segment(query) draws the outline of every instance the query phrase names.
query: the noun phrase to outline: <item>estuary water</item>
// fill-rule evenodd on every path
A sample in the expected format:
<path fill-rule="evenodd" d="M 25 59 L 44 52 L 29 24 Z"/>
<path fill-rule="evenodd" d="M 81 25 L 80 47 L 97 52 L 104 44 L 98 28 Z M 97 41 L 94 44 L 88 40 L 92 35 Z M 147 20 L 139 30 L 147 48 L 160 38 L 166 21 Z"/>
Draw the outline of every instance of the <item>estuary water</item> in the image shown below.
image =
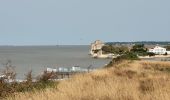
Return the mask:
<path fill-rule="evenodd" d="M 67 67 L 78 66 L 86 68 L 91 65 L 95 68 L 102 68 L 105 64 L 109 63 L 110 59 L 96 59 L 92 58 L 88 55 L 90 47 L 91 46 L 74 46 L 68 45 L 70 46 L 0 46 L 0 70 L 1 72 L 4 68 L 4 66 L 3 64 L 10 60 L 12 61 L 12 65 L 15 66 L 15 69 L 17 73 L 17 78 L 19 79 L 23 79 L 28 71 L 32 70 L 34 76 L 38 75 L 44 70 L 48 67 L 52 68 L 63 67 Z"/>

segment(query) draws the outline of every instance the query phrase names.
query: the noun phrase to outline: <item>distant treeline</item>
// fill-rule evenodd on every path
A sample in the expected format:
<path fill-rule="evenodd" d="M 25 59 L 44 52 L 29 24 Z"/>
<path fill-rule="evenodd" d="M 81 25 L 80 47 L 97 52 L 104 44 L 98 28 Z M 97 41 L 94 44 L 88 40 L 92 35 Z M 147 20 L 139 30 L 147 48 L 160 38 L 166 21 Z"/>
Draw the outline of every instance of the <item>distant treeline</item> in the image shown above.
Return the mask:
<path fill-rule="evenodd" d="M 139 41 L 135 42 L 106 42 L 105 44 L 111 45 L 120 44 L 120 45 L 123 44 L 144 44 L 147 45 L 145 44 L 150 45 L 158 45 L 156 44 L 163 45 L 170 45 L 170 41 Z"/>

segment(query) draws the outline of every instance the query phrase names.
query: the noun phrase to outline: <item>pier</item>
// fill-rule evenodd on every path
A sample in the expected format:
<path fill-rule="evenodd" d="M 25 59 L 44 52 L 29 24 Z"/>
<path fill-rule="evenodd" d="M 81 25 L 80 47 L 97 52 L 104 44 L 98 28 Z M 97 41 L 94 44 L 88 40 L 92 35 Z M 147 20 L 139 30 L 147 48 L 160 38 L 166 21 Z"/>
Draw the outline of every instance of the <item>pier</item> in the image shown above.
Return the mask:
<path fill-rule="evenodd" d="M 86 68 L 82 68 L 78 66 L 74 66 L 70 68 L 63 67 L 55 68 L 57 69 L 49 68 L 46 69 L 47 73 L 54 73 L 54 78 L 52 79 L 62 79 L 69 78 L 74 75 L 76 74 L 83 73 L 87 73 L 95 70 L 96 69 L 92 68 L 91 64 L 90 66 Z"/>

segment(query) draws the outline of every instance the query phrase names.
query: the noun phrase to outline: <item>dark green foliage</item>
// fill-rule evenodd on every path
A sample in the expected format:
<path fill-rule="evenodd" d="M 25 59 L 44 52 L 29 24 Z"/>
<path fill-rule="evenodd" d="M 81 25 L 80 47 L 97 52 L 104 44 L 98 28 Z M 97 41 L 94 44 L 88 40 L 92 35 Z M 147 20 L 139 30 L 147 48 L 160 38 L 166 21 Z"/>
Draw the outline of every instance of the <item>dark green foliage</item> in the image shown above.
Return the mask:
<path fill-rule="evenodd" d="M 122 59 L 129 60 L 138 60 L 139 59 L 137 55 L 135 53 L 129 52 L 119 57 Z"/>
<path fill-rule="evenodd" d="M 106 45 L 102 47 L 102 51 L 105 53 L 113 53 L 113 47 L 110 45 Z"/>
<path fill-rule="evenodd" d="M 167 52 L 163 55 L 168 55 Z"/>
<path fill-rule="evenodd" d="M 165 47 L 169 52 L 170 50 L 170 45 L 168 45 L 166 46 Z"/>
<path fill-rule="evenodd" d="M 151 57 L 151 56 L 155 56 L 155 53 L 149 52 L 146 54 Z"/>
<path fill-rule="evenodd" d="M 123 46 L 117 47 L 110 45 L 106 45 L 102 47 L 102 49 L 103 53 L 107 54 L 108 53 L 121 54 L 122 54 L 129 51 L 129 49 L 127 47 Z"/>
<path fill-rule="evenodd" d="M 105 67 L 111 67 L 115 64 L 117 64 L 125 60 L 139 60 L 138 56 L 134 53 L 130 52 L 128 52 L 122 55 L 117 57 L 118 58 L 113 58 L 112 61 Z"/>
<path fill-rule="evenodd" d="M 138 44 L 134 45 L 132 49 L 131 50 L 131 51 L 136 52 L 146 52 L 147 50 L 144 46 L 144 44 Z"/>
<path fill-rule="evenodd" d="M 140 56 L 147 56 L 148 55 L 147 50 L 147 48 L 145 48 L 144 44 L 136 44 L 136 46 L 135 44 L 131 50 L 131 52 L 135 53 Z"/>

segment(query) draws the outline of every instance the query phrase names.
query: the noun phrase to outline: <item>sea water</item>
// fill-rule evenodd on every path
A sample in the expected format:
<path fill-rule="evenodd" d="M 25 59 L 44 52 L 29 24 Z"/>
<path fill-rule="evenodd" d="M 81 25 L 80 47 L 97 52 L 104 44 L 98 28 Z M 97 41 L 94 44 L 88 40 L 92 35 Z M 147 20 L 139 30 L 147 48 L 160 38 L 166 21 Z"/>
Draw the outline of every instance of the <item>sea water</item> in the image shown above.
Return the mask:
<path fill-rule="evenodd" d="M 4 64 L 9 60 L 11 61 L 13 66 L 15 66 L 15 69 L 17 73 L 17 78 L 19 79 L 23 79 L 27 73 L 31 70 L 33 71 L 33 75 L 36 76 L 38 75 L 47 68 L 67 67 L 78 66 L 85 68 L 89 67 L 87 66 L 91 66 L 94 68 L 101 68 L 106 64 L 108 64 L 111 59 L 95 59 L 88 55 L 90 47 L 91 46 L 74 46 L 71 45 L 67 46 L 0 46 L 0 71 L 2 72 L 4 68 Z"/>

